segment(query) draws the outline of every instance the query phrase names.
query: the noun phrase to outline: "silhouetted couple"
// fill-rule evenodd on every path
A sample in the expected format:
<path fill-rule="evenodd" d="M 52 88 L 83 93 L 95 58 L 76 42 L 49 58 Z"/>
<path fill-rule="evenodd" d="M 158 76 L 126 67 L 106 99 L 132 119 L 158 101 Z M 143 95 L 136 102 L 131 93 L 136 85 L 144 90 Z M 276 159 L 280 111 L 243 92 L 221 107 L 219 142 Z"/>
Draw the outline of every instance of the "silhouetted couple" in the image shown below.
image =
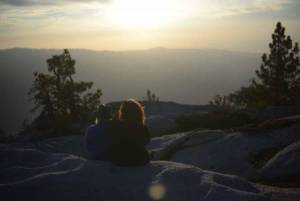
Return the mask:
<path fill-rule="evenodd" d="M 109 161 L 117 165 L 125 166 L 136 165 L 142 165 L 149 162 L 149 155 L 147 149 L 144 147 L 150 142 L 150 135 L 147 128 L 144 123 L 145 117 L 143 106 L 138 102 L 132 99 L 130 99 L 122 103 L 116 117 L 112 120 L 112 113 L 110 107 L 103 105 L 99 107 L 98 115 L 96 124 L 89 127 L 86 132 L 85 137 L 85 146 L 87 151 L 93 159 Z"/>

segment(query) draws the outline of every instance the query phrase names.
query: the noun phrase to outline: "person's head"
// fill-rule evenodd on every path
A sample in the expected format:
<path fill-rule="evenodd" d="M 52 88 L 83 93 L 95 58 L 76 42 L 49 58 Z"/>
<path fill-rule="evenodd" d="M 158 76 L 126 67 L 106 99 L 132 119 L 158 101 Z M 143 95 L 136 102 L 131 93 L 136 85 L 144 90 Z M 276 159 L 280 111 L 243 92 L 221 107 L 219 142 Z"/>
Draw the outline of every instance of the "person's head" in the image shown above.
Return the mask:
<path fill-rule="evenodd" d="M 108 119 L 112 118 L 111 109 L 109 106 L 102 104 L 98 107 L 97 114 L 97 116 L 96 114 L 98 120 L 110 120 Z"/>
<path fill-rule="evenodd" d="M 118 112 L 118 119 L 122 121 L 144 125 L 145 115 L 143 106 L 137 101 L 133 99 L 129 99 L 129 100 L 124 101 L 120 107 L 119 111 Z"/>

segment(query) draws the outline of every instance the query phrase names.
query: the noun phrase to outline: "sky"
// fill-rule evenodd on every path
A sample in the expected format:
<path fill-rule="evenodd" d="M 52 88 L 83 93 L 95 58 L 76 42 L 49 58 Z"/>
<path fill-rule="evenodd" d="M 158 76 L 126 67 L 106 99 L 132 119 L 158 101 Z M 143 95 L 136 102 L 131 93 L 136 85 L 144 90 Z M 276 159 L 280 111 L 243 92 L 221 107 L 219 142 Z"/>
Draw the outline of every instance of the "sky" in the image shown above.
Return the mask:
<path fill-rule="evenodd" d="M 0 49 L 19 47 L 34 48 L 77 48 L 103 50 L 121 50 L 144 49 L 157 47 L 176 48 L 210 48 L 252 52 L 266 52 L 277 21 L 281 21 L 286 29 L 286 34 L 291 36 L 294 42 L 300 42 L 300 0 L 166 0 L 0 0 Z"/>

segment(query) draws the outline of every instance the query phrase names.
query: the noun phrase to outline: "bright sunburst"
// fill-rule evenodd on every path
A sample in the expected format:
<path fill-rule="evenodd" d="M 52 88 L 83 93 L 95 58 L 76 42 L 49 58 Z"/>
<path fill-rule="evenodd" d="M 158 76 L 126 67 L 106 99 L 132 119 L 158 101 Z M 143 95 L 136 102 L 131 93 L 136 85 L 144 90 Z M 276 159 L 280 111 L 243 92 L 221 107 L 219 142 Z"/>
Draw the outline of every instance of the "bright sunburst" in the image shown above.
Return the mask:
<path fill-rule="evenodd" d="M 124 28 L 137 29 L 143 28 L 144 29 L 151 28 L 155 28 L 167 25 L 175 21 L 178 17 L 180 13 L 176 4 L 170 0 L 130 0 L 124 1 L 120 0 L 116 0 L 111 7 L 110 16 L 111 21 L 116 25 Z"/>

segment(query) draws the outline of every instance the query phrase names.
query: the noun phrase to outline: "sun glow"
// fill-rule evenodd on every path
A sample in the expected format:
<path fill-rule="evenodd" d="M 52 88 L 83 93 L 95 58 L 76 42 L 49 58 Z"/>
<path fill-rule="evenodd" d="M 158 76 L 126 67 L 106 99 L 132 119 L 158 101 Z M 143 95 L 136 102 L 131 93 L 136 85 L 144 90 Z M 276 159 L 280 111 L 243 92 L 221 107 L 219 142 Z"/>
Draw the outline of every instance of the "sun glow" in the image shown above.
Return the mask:
<path fill-rule="evenodd" d="M 114 25 L 125 28 L 134 29 L 141 29 L 156 28 L 169 25 L 176 21 L 180 14 L 177 4 L 169 0 L 128 0 L 124 1 L 120 0 L 115 0 L 111 8 L 110 15 L 110 20 Z"/>

